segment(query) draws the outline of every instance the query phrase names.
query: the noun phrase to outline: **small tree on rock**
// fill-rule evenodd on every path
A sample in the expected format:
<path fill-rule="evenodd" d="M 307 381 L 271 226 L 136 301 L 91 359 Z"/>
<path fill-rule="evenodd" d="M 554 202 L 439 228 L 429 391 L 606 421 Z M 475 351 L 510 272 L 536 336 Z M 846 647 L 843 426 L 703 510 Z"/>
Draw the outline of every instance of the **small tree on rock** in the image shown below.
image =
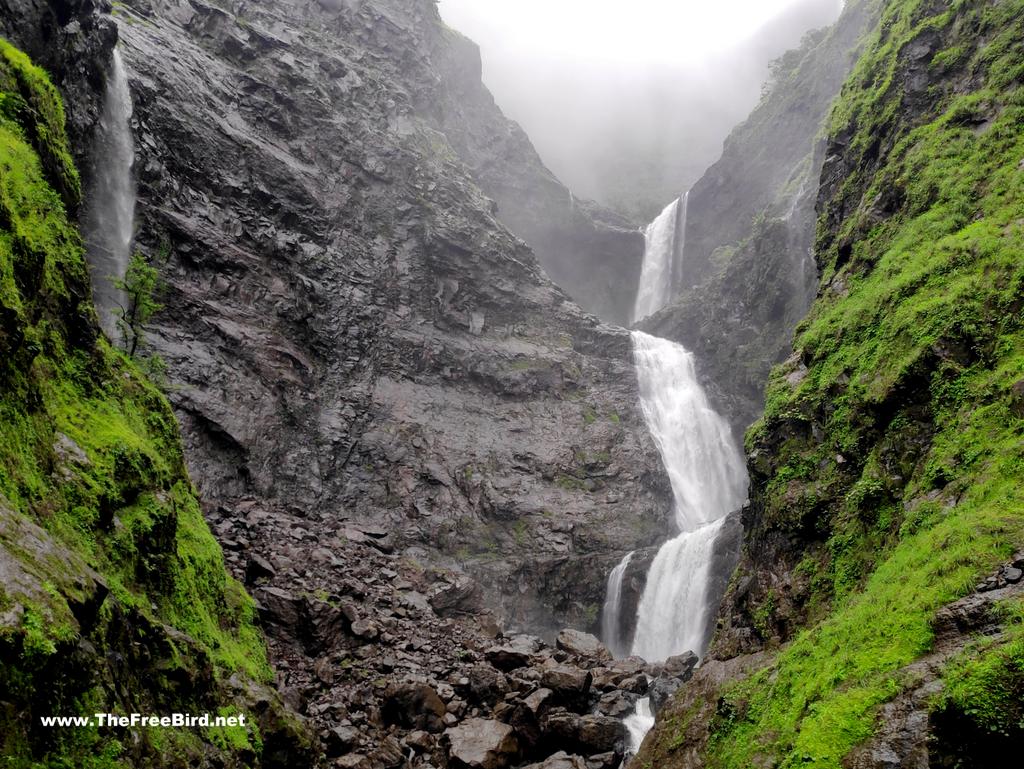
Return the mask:
<path fill-rule="evenodd" d="M 124 276 L 114 281 L 115 287 L 126 295 L 126 305 L 114 311 L 117 316 L 117 325 L 120 331 L 123 347 L 131 358 L 135 358 L 144 339 L 144 328 L 154 314 L 163 308 L 156 298 L 163 289 L 163 283 L 156 267 L 150 264 L 142 253 L 137 251 L 132 256 Z"/>

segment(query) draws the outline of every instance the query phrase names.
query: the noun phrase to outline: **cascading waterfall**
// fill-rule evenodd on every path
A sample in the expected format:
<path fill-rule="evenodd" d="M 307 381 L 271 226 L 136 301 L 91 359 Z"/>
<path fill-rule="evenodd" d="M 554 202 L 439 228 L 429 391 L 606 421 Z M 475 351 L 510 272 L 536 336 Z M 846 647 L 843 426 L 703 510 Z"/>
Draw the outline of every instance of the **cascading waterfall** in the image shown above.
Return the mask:
<path fill-rule="evenodd" d="M 684 237 L 688 203 L 688 192 L 669 204 L 654 221 L 649 224 L 645 231 L 645 247 L 639 285 L 632 320 L 636 322 L 658 311 L 668 303 L 679 280 L 679 272 L 685 242 Z"/>
<path fill-rule="evenodd" d="M 616 658 L 625 652 L 625 641 L 622 637 L 621 628 L 621 613 L 622 587 L 625 574 L 634 553 L 630 551 L 612 571 L 609 576 L 606 591 L 606 598 L 602 611 L 602 637 L 605 644 Z"/>
<path fill-rule="evenodd" d="M 710 553 L 726 516 L 742 505 L 748 487 L 744 461 L 725 420 L 712 409 L 698 381 L 692 354 L 676 343 L 634 331 L 633 340 L 642 410 L 663 461 L 673 489 L 678 536 L 661 547 L 650 569 L 639 607 L 632 652 L 649 660 L 659 660 L 689 650 L 702 655 L 706 641 L 707 613 L 705 595 L 712 567 Z"/>
<path fill-rule="evenodd" d="M 632 653 L 654 662 L 687 651 L 704 654 L 710 622 L 708 592 L 713 570 L 713 549 L 728 514 L 741 506 L 746 496 L 748 480 L 742 454 L 733 439 L 727 422 L 712 409 L 697 379 L 693 355 L 677 344 L 634 330 L 633 344 L 642 408 L 649 430 L 658 448 L 672 486 L 678 535 L 661 547 L 650 568 L 638 609 Z M 626 720 L 634 753 L 654 721 L 647 699 L 639 700 L 636 712 Z"/>
<path fill-rule="evenodd" d="M 689 650 L 703 655 L 709 619 L 709 608 L 706 600 L 712 568 L 710 556 L 724 521 L 724 517 L 692 531 L 684 532 L 661 547 L 648 572 L 647 584 L 639 605 L 632 653 L 649 660 L 663 660 L 670 656 Z"/>
<path fill-rule="evenodd" d="M 116 314 L 128 302 L 123 292 L 116 287 L 115 281 L 124 277 L 129 263 L 133 234 L 136 193 L 132 170 L 134 159 L 134 144 L 131 129 L 132 102 L 125 68 L 119 51 L 115 48 L 108 74 L 101 117 L 97 132 L 93 160 L 93 176 L 88 198 L 85 232 L 94 298 L 102 327 L 111 339 L 118 339 Z"/>

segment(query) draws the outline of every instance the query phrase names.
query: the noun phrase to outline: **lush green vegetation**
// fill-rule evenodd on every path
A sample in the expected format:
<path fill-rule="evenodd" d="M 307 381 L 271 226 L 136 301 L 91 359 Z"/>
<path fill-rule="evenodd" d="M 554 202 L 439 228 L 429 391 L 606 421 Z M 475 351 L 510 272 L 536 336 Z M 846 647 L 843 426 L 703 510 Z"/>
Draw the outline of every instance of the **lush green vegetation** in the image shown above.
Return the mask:
<path fill-rule="evenodd" d="M 946 687 L 935 704 L 940 711 L 951 710 L 967 716 L 986 731 L 1007 737 L 1018 736 L 1024 727 L 1024 605 L 1015 601 L 1004 608 L 1007 631 L 998 639 L 983 638 L 959 656 L 948 666 L 945 679 Z"/>
<path fill-rule="evenodd" d="M 110 766 L 120 761 L 122 741 L 92 729 L 39 732 L 37 716 L 118 711 L 126 704 L 111 694 L 118 686 L 132 689 L 134 703 L 156 712 L 203 711 L 217 704 L 219 683 L 238 672 L 252 681 L 271 677 L 251 598 L 225 572 L 221 550 L 207 528 L 185 468 L 176 423 L 166 400 L 127 357 L 99 336 L 80 237 L 65 212 L 77 199 L 79 182 L 66 145 L 61 100 L 43 72 L 5 42 L 0 41 L 0 534 L 0 553 L 7 573 L 23 574 L 0 590 L 0 689 L 16 698 L 14 710 L 0 710 L 0 743 L 6 766 Z M 168 760 L 204 739 L 186 730 L 151 730 L 142 739 Z M 259 734 L 219 731 L 204 738 L 231 751 L 250 750 Z M 100 606 L 97 602 L 96 579 L 110 592 Z M 102 662 L 107 654 L 122 660 L 122 670 Z M 85 640 L 96 650 L 84 659 L 79 642 Z M 11 534 L 37 531 L 36 543 Z M 134 648 L 156 656 L 134 661 Z"/>
<path fill-rule="evenodd" d="M 1024 276 L 1024 2 L 1008 2 L 891 0 L 835 110 L 830 134 L 847 137 L 847 176 L 820 221 L 818 259 L 823 268 L 822 293 L 795 340 L 798 357 L 772 375 L 765 417 L 747 437 L 760 465 L 762 525 L 806 544 L 804 561 L 792 566 L 808 583 L 800 630 L 780 648 L 769 666 L 726 692 L 708 749 L 708 766 L 840 767 L 843 757 L 875 731 L 877 707 L 909 685 L 902 669 L 933 648 L 932 618 L 940 607 L 966 594 L 1024 542 Z M 949 668 L 947 692 L 935 708 L 952 708 L 980 728 L 1022 732 L 1020 713 L 1021 647 L 1016 641 L 972 646 Z M 774 641 L 775 596 L 768 592 L 754 610 L 756 628 L 770 645 Z M 927 78 L 917 93 L 907 84 Z"/>

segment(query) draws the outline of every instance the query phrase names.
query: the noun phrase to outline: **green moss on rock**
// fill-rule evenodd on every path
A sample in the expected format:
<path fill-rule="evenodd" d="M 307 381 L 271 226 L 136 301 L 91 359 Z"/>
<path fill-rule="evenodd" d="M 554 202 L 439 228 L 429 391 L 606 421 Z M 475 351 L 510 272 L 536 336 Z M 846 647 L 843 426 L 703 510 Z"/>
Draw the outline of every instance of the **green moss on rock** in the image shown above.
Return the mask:
<path fill-rule="evenodd" d="M 103 712 L 194 713 L 248 707 L 244 696 L 233 702 L 229 689 L 240 680 L 257 685 L 272 677 L 262 639 L 254 623 L 254 603 L 226 572 L 220 548 L 206 526 L 184 464 L 176 422 L 164 396 L 98 332 L 81 240 L 66 211 L 78 201 L 79 182 L 67 146 L 60 98 L 43 71 L 7 43 L 0 41 L 0 569 L 4 576 L 0 616 L 0 741 L 4 766 L 186 765 L 200 755 L 218 753 L 225 765 L 249 765 L 258 759 L 259 728 L 202 734 L 185 730 L 42 729 L 38 716 Z"/>

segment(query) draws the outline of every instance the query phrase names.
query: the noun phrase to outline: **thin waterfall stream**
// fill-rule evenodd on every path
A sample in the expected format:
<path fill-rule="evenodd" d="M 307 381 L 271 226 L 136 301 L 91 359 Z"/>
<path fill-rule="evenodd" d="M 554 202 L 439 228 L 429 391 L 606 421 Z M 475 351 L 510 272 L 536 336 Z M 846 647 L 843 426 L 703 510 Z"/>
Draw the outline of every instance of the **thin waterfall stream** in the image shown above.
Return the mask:
<path fill-rule="evenodd" d="M 131 127 L 132 105 L 126 70 L 119 52 L 115 47 L 107 77 L 102 113 L 97 131 L 92 164 L 93 176 L 88 193 L 85 224 L 85 234 L 94 298 L 101 326 L 111 340 L 118 340 L 117 314 L 127 305 L 127 298 L 116 282 L 124 278 L 129 262 L 134 231 L 134 216 L 136 201 L 136 189 L 133 176 L 134 144 Z"/>
<path fill-rule="evenodd" d="M 623 559 L 610 573 L 607 584 L 606 597 L 602 612 L 602 639 L 614 656 L 619 657 L 624 655 L 628 650 L 625 645 L 626 641 L 622 636 L 620 622 L 623 583 L 626 571 L 634 553 L 630 552 Z"/>
<path fill-rule="evenodd" d="M 674 288 L 678 285 L 683 250 L 685 243 L 685 232 L 689 193 L 687 192 L 669 204 L 644 230 L 645 248 L 638 290 L 633 313 L 634 323 L 662 309 L 672 297 Z"/>

